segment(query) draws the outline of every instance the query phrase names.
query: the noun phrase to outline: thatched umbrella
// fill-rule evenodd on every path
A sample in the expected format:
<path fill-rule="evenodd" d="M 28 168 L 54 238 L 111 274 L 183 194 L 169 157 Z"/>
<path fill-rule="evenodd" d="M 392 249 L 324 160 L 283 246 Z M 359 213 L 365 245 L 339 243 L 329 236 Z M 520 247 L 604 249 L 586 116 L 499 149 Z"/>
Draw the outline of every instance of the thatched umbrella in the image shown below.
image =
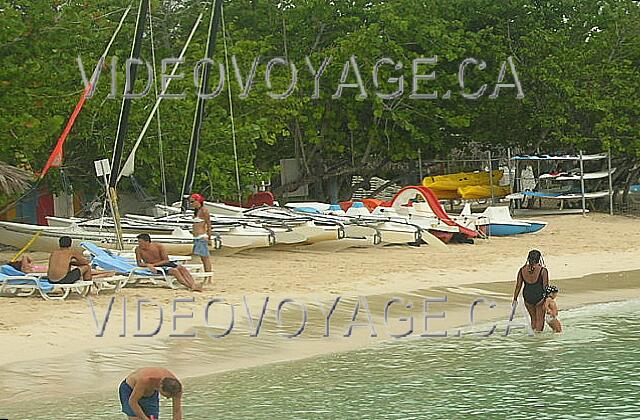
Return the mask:
<path fill-rule="evenodd" d="M 23 192 L 28 189 L 30 184 L 33 179 L 33 175 L 26 171 L 12 166 L 0 161 L 0 194 L 5 195 L 11 195 Z"/>

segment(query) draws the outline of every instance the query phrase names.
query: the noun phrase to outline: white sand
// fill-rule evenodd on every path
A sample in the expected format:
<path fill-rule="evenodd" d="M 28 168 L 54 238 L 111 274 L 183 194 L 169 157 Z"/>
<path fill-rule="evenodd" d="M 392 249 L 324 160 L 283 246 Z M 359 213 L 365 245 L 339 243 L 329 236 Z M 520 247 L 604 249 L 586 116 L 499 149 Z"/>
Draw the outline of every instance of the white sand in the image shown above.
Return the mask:
<path fill-rule="evenodd" d="M 267 294 L 272 298 L 293 297 L 304 302 L 330 300 L 335 294 L 351 298 L 381 294 L 392 296 L 399 293 L 432 288 L 471 295 L 486 293 L 487 297 L 492 293 L 481 283 L 498 282 L 513 282 L 517 270 L 524 262 L 529 250 L 535 248 L 542 251 L 553 282 L 559 279 L 578 277 L 594 273 L 640 270 L 640 222 L 635 219 L 592 214 L 585 218 L 581 216 L 560 216 L 541 218 L 549 222 L 549 227 L 537 234 L 477 241 L 476 245 L 451 245 L 445 253 L 427 247 L 396 247 L 357 249 L 336 245 L 263 250 L 219 258 L 214 261 L 215 282 L 201 294 L 155 288 L 127 288 L 118 295 L 113 314 L 105 337 L 95 338 L 96 327 L 87 302 L 81 298 L 63 302 L 47 302 L 37 298 L 0 298 L 0 368 L 12 363 L 61 356 L 76 357 L 84 350 L 98 350 L 139 343 L 141 339 L 117 337 L 122 320 L 121 298 L 135 304 L 135 298 L 148 298 L 164 304 L 169 310 L 171 299 L 196 296 L 197 304 L 203 307 L 209 297 L 219 296 L 238 304 L 246 294 L 255 305 Z M 346 349 L 368 344 L 364 339 L 356 342 L 331 341 L 331 345 L 323 346 L 316 340 L 302 340 L 294 346 L 273 353 L 272 357 L 254 357 L 250 363 L 240 358 L 219 368 L 234 368 Z M 583 292 L 573 288 L 563 302 L 570 306 L 628 298 L 640 298 L 640 288 L 627 281 L 622 289 L 617 287 L 616 280 L 612 277 L 611 284 L 597 290 L 590 286 Z M 106 293 L 92 298 L 101 317 L 113 294 Z M 181 320 L 180 324 L 185 329 L 190 325 L 203 325 L 203 314 L 197 313 L 193 321 Z M 511 284 L 505 284 L 496 296 L 506 302 L 512 289 Z M 151 345 L 157 340 L 167 337 L 171 331 L 165 327 L 158 336 L 145 342 Z M 135 327 L 135 319 L 130 310 L 130 333 Z M 463 322 L 461 315 L 452 317 L 449 323 Z M 157 318 L 156 311 L 144 311 L 152 319 Z M 170 326 L 170 311 L 165 311 L 166 325 Z"/>

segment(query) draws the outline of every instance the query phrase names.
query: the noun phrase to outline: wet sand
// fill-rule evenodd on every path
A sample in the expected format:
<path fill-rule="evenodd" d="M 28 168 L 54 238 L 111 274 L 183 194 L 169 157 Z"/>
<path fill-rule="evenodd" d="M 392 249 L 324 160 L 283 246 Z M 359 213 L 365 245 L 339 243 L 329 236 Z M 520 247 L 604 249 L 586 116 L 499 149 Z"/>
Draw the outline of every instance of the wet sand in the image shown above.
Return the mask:
<path fill-rule="evenodd" d="M 166 365 L 184 377 L 195 376 L 359 348 L 390 339 L 389 334 L 406 331 L 408 323 L 396 320 L 411 315 L 414 320 L 413 339 L 424 332 L 423 305 L 425 297 L 447 297 L 447 303 L 430 303 L 429 314 L 446 311 L 445 320 L 429 320 L 429 330 L 457 332 L 455 326 L 468 325 L 470 306 L 478 296 L 497 302 L 496 309 L 480 303 L 475 311 L 476 322 L 487 322 L 508 317 L 515 273 L 531 248 L 543 251 L 553 284 L 560 286 L 559 305 L 561 309 L 593 303 L 640 298 L 640 273 L 609 274 L 569 280 L 590 274 L 640 270 L 640 224 L 635 219 L 592 215 L 542 218 L 551 224 L 539 234 L 479 241 L 474 245 L 453 245 L 444 253 L 427 247 L 345 248 L 345 244 L 320 244 L 307 247 L 261 250 L 216 259 L 214 283 L 201 294 L 154 288 L 130 288 L 115 296 L 112 313 L 103 337 L 96 337 L 96 327 L 88 301 L 76 298 L 66 302 L 46 302 L 38 298 L 0 298 L 0 390 L 19 399 L 30 399 L 35 393 L 54 397 L 75 388 L 79 391 L 109 389 L 129 370 L 141 365 Z M 148 299 L 163 306 L 165 323 L 154 338 L 135 337 L 137 299 Z M 220 327 L 206 329 L 205 310 L 209 298 L 221 297 L 236 307 L 236 326 L 225 339 L 209 339 L 207 332 L 222 332 L 226 327 L 227 307 L 217 306 L 210 311 L 209 323 Z M 352 338 L 344 337 L 359 296 L 366 296 L 378 337 L 371 339 L 369 327 L 355 328 Z M 290 297 L 308 306 L 308 321 L 305 330 L 299 338 L 286 339 L 280 333 L 294 333 L 301 323 L 301 311 L 294 305 L 285 305 L 282 327 L 275 325 L 275 310 L 279 301 Z M 257 317 L 266 296 L 270 299 L 263 332 L 258 338 L 250 338 L 243 296 L 247 296 L 252 316 Z M 152 331 L 158 322 L 158 308 L 143 304 L 142 331 Z M 330 337 L 324 337 L 325 319 L 317 301 L 327 310 L 338 295 L 342 296 L 332 320 Z M 177 312 L 184 315 L 193 311 L 193 319 L 178 319 L 176 330 L 172 331 L 172 299 L 193 297 L 195 302 L 179 302 Z M 92 298 L 98 320 L 102 320 L 113 295 L 107 292 Z M 396 303 L 390 310 L 388 327 L 384 321 L 384 306 L 395 296 L 413 304 L 411 311 Z M 121 337 L 123 321 L 123 298 L 127 303 L 127 337 Z M 173 332 L 189 332 L 195 329 L 197 338 L 169 338 Z M 366 314 L 361 311 L 357 322 L 366 323 Z"/>

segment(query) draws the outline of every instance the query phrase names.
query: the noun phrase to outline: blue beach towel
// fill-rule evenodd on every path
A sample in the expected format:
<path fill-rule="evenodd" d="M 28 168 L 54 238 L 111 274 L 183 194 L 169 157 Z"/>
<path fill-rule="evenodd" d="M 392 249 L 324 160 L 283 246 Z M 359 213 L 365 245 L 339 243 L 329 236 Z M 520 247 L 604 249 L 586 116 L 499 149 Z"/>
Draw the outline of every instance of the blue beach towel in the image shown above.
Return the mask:
<path fill-rule="evenodd" d="M 121 256 L 113 254 L 109 249 L 102 248 L 95 244 L 90 242 L 81 242 L 80 245 L 90 253 L 94 257 L 102 257 L 106 259 L 113 259 L 125 262 L 131 264 L 136 265 L 136 260 L 134 259 Z"/>
<path fill-rule="evenodd" d="M 132 262 L 128 261 L 123 258 L 114 256 L 107 255 L 105 256 L 97 256 L 93 258 L 92 265 L 96 266 L 107 271 L 114 271 L 120 274 L 129 274 L 135 270 L 136 274 L 152 276 L 157 275 L 147 269 L 143 269 Z"/>
<path fill-rule="evenodd" d="M 27 276 L 27 274 L 23 272 L 8 264 L 3 264 L 5 265 L 0 266 L 0 272 L 8 276 Z"/>
<path fill-rule="evenodd" d="M 99 256 L 112 257 L 113 255 L 107 250 L 102 248 L 95 244 L 91 242 L 82 242 L 81 241 L 80 246 L 87 250 L 92 255 L 97 257 Z"/>
<path fill-rule="evenodd" d="M 16 269 L 13 267 L 7 264 L 0 266 L 0 282 L 5 283 L 8 285 L 37 285 L 43 292 L 47 293 L 52 291 L 54 287 L 48 280 L 44 279 L 39 279 L 30 277 L 25 273 Z M 19 279 L 8 279 L 8 277 L 25 277 L 25 280 Z"/>

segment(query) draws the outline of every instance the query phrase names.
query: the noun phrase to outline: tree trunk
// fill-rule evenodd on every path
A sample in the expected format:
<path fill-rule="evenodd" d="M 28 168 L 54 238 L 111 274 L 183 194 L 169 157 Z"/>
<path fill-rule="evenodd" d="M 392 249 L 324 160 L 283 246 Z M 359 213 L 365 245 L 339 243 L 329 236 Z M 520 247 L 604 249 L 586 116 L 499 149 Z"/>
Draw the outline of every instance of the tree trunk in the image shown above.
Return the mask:
<path fill-rule="evenodd" d="M 628 196 L 632 183 L 634 183 L 637 179 L 640 173 L 640 165 L 636 165 L 630 172 L 625 183 L 624 188 L 622 199 L 622 204 L 625 205 L 628 203 Z M 635 159 L 634 162 L 635 164 Z"/>

